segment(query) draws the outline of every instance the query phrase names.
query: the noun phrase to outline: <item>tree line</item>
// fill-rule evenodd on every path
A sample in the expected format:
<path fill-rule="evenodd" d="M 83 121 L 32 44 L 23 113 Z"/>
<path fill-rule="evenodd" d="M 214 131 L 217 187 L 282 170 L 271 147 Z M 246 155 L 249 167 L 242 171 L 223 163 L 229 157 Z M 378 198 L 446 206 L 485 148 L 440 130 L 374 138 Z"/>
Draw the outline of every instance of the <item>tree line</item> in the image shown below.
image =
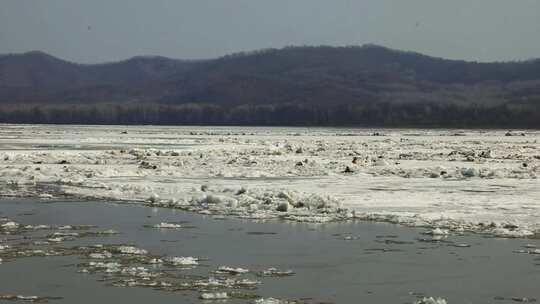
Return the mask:
<path fill-rule="evenodd" d="M 79 104 L 59 104 L 53 105 L 33 104 L 8 104 L 0 105 L 0 123 L 68 124 L 100 124 L 143 125 L 147 124 L 158 125 L 244 125 L 281 126 L 368 126 L 391 127 L 488 127 L 505 127 L 540 128 L 540 105 L 533 103 L 508 103 L 495 106 L 477 105 L 466 105 L 450 103 L 379 103 L 349 104 L 329 106 L 308 104 L 296 104 L 240 105 L 236 106 L 198 103 L 194 104 L 163 104 L 103 103 L 83 105 Z"/>

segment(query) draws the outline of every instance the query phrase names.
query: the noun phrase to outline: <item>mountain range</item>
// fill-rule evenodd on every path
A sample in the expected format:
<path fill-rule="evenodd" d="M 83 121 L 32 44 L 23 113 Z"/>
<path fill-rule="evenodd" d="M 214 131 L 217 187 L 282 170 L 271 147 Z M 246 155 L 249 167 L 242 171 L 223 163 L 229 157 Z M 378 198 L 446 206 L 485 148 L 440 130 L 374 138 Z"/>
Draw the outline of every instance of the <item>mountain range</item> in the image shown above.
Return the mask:
<path fill-rule="evenodd" d="M 0 122 L 95 123 L 156 123 L 179 124 L 191 123 L 246 124 L 375 125 L 510 126 L 538 127 L 540 118 L 540 60 L 482 63 L 444 59 L 372 45 L 345 47 L 290 47 L 235 54 L 208 60 L 180 60 L 155 56 L 135 57 L 124 61 L 98 64 L 79 64 L 66 61 L 38 51 L 0 56 Z M 50 111 L 65 111 L 70 107 L 73 121 L 56 121 Z M 107 107 L 115 109 L 115 117 L 92 117 L 87 112 L 81 121 L 82 113 L 92 110 L 96 116 Z M 141 118 L 140 111 L 155 113 Z"/>

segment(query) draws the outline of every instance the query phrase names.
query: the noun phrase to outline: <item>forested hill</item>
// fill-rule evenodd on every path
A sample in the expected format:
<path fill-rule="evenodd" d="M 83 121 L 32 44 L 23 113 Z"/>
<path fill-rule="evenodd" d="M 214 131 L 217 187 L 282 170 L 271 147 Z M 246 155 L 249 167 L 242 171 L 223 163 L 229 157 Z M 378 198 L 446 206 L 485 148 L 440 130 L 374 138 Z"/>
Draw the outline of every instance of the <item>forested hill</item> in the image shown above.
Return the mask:
<path fill-rule="evenodd" d="M 497 63 L 480 63 L 440 59 L 416 53 L 399 51 L 372 45 L 357 47 L 292 47 L 236 54 L 210 60 L 189 61 L 155 57 L 138 57 L 115 63 L 84 65 L 64 61 L 41 52 L 34 52 L 0 56 L 0 122 L 73 123 L 211 124 L 307 125 L 437 126 L 474 127 L 540 127 L 540 60 Z"/>

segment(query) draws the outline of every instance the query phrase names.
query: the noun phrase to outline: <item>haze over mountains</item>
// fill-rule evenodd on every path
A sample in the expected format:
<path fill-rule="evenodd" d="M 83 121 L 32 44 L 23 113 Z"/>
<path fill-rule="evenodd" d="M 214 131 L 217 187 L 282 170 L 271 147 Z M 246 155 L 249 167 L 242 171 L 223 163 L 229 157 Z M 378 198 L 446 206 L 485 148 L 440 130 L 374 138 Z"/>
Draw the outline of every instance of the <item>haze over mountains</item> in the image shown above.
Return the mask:
<path fill-rule="evenodd" d="M 0 122 L 91 123 L 213 124 L 374 125 L 401 126 L 431 125 L 448 126 L 501 126 L 540 127 L 540 60 L 500 63 L 480 63 L 440 59 L 416 53 L 399 51 L 373 45 L 357 47 L 292 47 L 237 54 L 209 60 L 187 61 L 158 57 L 136 57 L 120 62 L 86 65 L 67 62 L 44 53 L 38 52 L 0 56 Z"/>

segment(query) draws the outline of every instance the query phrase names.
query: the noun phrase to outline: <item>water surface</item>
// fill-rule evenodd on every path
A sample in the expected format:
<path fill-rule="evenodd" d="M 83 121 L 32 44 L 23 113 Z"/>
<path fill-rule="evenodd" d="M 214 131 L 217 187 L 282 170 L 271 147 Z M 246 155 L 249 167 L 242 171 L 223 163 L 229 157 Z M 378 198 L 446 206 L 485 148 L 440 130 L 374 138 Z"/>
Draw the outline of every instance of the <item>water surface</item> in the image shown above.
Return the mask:
<path fill-rule="evenodd" d="M 419 295 L 444 297 L 451 303 L 513 303 L 512 298 L 540 298 L 540 268 L 537 256 L 513 253 L 527 244 L 540 246 L 539 240 L 505 239 L 488 238 L 476 235 L 452 236 L 439 243 L 418 241 L 430 237 L 422 234 L 423 230 L 388 224 L 361 222 L 315 224 L 303 224 L 275 221 L 260 222 L 230 218 L 215 218 L 174 210 L 153 208 L 131 205 L 91 202 L 47 202 L 31 200 L 2 200 L 0 204 L 0 215 L 25 224 L 75 225 L 88 224 L 119 231 L 119 235 L 73 241 L 65 244 L 129 243 L 148 250 L 153 254 L 172 256 L 190 256 L 208 258 L 199 268 L 190 271 L 194 274 L 206 273 L 222 265 L 246 268 L 256 271 L 272 267 L 292 270 L 296 273 L 293 277 L 275 278 L 257 278 L 263 282 L 253 293 L 261 296 L 288 299 L 304 299 L 311 303 L 323 302 L 342 303 L 413 303 Z M 122 288 L 108 287 L 95 275 L 77 273 L 78 257 L 22 258 L 0 265 L 0 294 L 13 293 L 44 296 L 59 296 L 65 298 L 52 303 L 201 303 L 196 292 L 172 293 L 141 288 Z M 168 231 L 144 227 L 162 222 L 181 222 L 194 228 Z M 226 303 L 247 303 L 240 300 L 230 300 Z M 455 247 L 466 243 L 471 247 Z"/>

